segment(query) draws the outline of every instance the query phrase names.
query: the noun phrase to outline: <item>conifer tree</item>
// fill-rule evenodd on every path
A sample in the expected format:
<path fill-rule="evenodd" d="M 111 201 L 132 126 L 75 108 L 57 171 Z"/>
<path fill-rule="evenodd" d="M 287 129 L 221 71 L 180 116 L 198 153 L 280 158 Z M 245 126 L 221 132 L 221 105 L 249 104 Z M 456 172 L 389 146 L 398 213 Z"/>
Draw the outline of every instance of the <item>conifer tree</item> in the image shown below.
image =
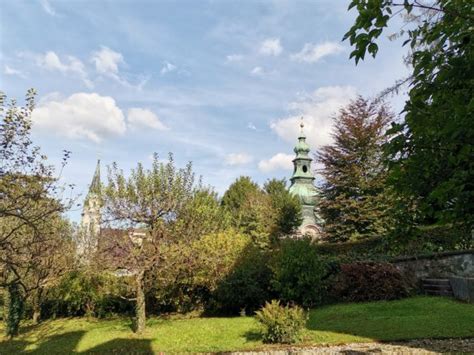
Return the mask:
<path fill-rule="evenodd" d="M 339 112 L 335 119 L 334 129 L 332 135 L 334 143 L 323 147 L 317 157 L 318 161 L 323 164 L 321 174 L 325 180 L 321 189 L 322 196 L 321 211 L 325 224 L 325 230 L 329 239 L 333 241 L 345 241 L 383 235 L 389 227 L 390 221 L 388 210 L 389 192 L 386 184 L 387 172 L 383 159 L 383 144 L 389 139 L 385 134 L 388 125 L 393 119 L 393 115 L 385 104 L 371 101 L 359 97 Z"/>

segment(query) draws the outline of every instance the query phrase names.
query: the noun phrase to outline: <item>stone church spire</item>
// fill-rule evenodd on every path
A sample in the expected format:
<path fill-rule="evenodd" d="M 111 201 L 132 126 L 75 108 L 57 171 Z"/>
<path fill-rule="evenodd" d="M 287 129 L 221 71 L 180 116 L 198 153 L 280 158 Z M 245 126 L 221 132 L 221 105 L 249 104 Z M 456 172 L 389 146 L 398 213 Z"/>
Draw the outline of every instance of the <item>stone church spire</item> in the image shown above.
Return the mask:
<path fill-rule="evenodd" d="M 300 132 L 297 143 L 294 149 L 296 155 L 293 160 L 294 170 L 291 179 L 291 185 L 289 189 L 290 193 L 298 197 L 302 206 L 302 213 L 303 221 L 299 229 L 299 233 L 304 235 L 306 234 L 310 235 L 314 238 L 317 238 L 320 234 L 320 219 L 316 212 L 317 203 L 319 199 L 319 194 L 317 189 L 314 185 L 315 176 L 314 175 L 311 168 L 312 159 L 309 155 L 310 151 L 310 147 L 306 141 L 306 137 L 304 133 L 304 128 L 303 117 L 300 124 Z"/>
<path fill-rule="evenodd" d="M 101 204 L 101 191 L 100 168 L 100 158 L 97 162 L 96 168 L 84 202 L 81 221 L 81 229 L 80 234 L 81 236 L 77 246 L 79 255 L 85 255 L 90 249 L 96 249 L 98 237 L 100 233 L 101 213 L 100 214 Z"/>

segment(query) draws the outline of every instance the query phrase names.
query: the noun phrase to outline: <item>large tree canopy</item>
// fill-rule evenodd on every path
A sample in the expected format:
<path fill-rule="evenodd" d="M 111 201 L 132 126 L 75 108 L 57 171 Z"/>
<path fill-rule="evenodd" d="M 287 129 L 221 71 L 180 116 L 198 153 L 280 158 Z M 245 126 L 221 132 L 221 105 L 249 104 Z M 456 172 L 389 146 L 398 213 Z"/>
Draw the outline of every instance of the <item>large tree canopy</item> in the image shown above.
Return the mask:
<path fill-rule="evenodd" d="M 390 196 L 386 183 L 387 173 L 386 167 L 383 161 L 383 144 L 387 141 L 386 130 L 393 116 L 385 105 L 375 102 L 370 102 L 360 97 L 341 110 L 335 118 L 333 133 L 334 143 L 323 147 L 317 157 L 318 161 L 324 165 L 321 173 L 325 180 L 321 188 L 322 197 L 320 205 L 322 216 L 325 221 L 325 230 L 329 238 L 334 241 L 344 241 L 383 235 L 388 231 L 390 218 L 388 211 Z"/>
<path fill-rule="evenodd" d="M 31 139 L 31 115 L 35 105 L 35 91 L 31 89 L 26 96 L 26 105 L 20 108 L 13 99 L 9 104 L 5 95 L 0 92 L 0 287 L 6 287 L 8 308 L 6 332 L 12 337 L 18 334 L 19 323 L 22 318 L 22 302 L 34 291 L 39 292 L 51 279 L 60 274 L 66 252 L 66 245 L 69 241 L 63 233 L 65 223 L 61 216 L 71 201 L 61 199 L 62 186 L 60 186 L 53 167 L 47 164 L 47 159 L 33 143 Z M 65 152 L 63 166 L 68 158 L 69 152 Z M 52 268 L 51 263 L 55 264 L 59 268 Z"/>
<path fill-rule="evenodd" d="M 409 80 L 409 97 L 404 109 L 405 121 L 394 125 L 391 131 L 395 136 L 387 146 L 391 165 L 391 180 L 400 193 L 415 198 L 420 221 L 425 223 L 440 222 L 453 222 L 466 224 L 468 228 L 473 226 L 474 218 L 474 113 L 473 89 L 474 77 L 474 49 L 473 35 L 474 17 L 471 0 L 435 1 L 407 0 L 401 1 L 385 0 L 353 0 L 349 7 L 357 9 L 358 15 L 354 24 L 344 37 L 355 47 L 351 55 L 357 63 L 368 52 L 375 56 L 378 50 L 377 41 L 384 31 L 390 19 L 398 13 L 404 14 L 407 23 L 399 34 L 410 47 L 409 61 L 413 72 Z"/>

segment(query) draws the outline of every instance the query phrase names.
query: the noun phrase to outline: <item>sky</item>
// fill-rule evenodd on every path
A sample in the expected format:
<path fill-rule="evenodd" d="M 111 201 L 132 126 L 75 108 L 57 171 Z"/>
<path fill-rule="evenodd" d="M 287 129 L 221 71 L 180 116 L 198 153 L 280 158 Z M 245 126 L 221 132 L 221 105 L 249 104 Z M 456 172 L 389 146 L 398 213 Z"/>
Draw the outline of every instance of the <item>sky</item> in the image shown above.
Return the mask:
<path fill-rule="evenodd" d="M 29 87 L 37 90 L 37 107 L 33 114 L 33 138 L 53 163 L 58 164 L 64 149 L 73 152 L 61 179 L 76 186 L 74 190 L 80 202 L 87 192 L 97 160 L 101 159 L 102 171 L 114 161 L 127 172 L 139 162 L 149 167 L 154 151 L 165 161 L 171 151 L 178 167 L 193 161 L 194 171 L 221 195 L 238 176 L 247 175 L 260 184 L 271 178 L 291 177 L 293 150 L 299 130 L 300 116 L 304 117 L 306 138 L 314 152 L 323 145 L 330 144 L 333 118 L 339 109 L 357 96 L 373 97 L 408 74 L 408 69 L 402 61 L 406 51 L 398 40 L 390 41 L 387 36 L 401 27 L 396 21 L 386 32 L 380 43 L 379 54 L 356 65 L 349 57 L 351 44 L 341 39 L 355 19 L 355 11 L 347 11 L 348 0 L 280 0 L 276 1 L 184 0 L 171 1 L 131 0 L 0 0 L 0 90 L 21 103 Z M 401 111 L 405 97 L 403 93 L 389 100 L 396 114 Z M 80 207 L 71 212 L 72 219 L 79 220 Z"/>

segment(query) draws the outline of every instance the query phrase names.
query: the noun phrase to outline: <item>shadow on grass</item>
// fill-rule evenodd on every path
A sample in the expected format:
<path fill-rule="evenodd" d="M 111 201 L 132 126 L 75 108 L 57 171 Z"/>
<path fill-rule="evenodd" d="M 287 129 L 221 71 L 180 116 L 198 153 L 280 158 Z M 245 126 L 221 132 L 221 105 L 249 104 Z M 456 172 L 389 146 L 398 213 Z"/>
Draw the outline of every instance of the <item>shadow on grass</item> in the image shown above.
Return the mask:
<path fill-rule="evenodd" d="M 145 339 L 115 339 L 98 345 L 93 348 L 80 352 L 76 352 L 76 347 L 86 332 L 84 331 L 73 331 L 54 335 L 46 338 L 42 338 L 36 343 L 13 339 L 0 343 L 0 354 L 32 354 L 36 355 L 45 354 L 154 354 L 153 350 L 151 346 L 151 340 Z M 38 345 L 33 349 L 29 349 L 36 344 Z"/>
<path fill-rule="evenodd" d="M 48 337 L 38 336 L 39 342 L 31 342 L 15 339 L 5 341 L 0 344 L 0 354 L 17 354 L 21 353 L 34 354 L 69 354 L 74 353 L 77 345 L 85 333 L 84 331 L 73 331 L 75 332 L 70 332 L 53 335 Z"/>
<path fill-rule="evenodd" d="M 82 354 L 153 354 L 154 352 L 151 346 L 151 340 L 145 339 L 115 339 L 102 344 L 101 344 L 91 349 L 80 353 Z"/>
<path fill-rule="evenodd" d="M 262 340 L 262 336 L 261 332 L 254 330 L 250 330 L 252 331 L 248 331 L 244 334 L 247 341 L 250 342 Z"/>

